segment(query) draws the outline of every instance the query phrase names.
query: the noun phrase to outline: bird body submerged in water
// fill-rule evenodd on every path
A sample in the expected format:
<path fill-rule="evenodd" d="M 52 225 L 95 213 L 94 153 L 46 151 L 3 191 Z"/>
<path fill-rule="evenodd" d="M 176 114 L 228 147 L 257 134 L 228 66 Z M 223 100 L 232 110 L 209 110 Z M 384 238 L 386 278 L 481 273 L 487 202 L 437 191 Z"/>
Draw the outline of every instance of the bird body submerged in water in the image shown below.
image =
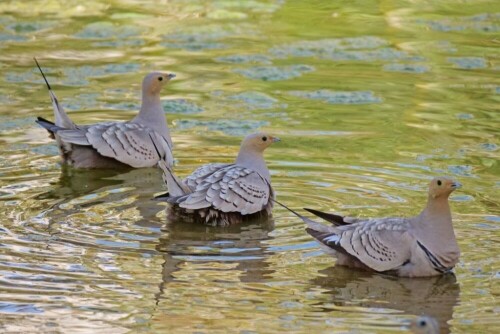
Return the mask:
<path fill-rule="evenodd" d="M 36 122 L 47 130 L 52 138 L 56 139 L 64 162 L 78 168 L 112 168 L 129 166 L 136 168 L 156 166 L 158 157 L 149 137 L 154 136 L 159 150 L 163 153 L 168 164 L 172 165 L 173 161 L 172 150 L 172 142 L 160 98 L 160 92 L 163 86 L 171 80 L 176 75 L 156 72 L 152 72 L 145 77 L 142 84 L 142 104 L 138 115 L 130 121 L 124 122 L 106 122 L 87 125 L 76 125 L 69 117 L 59 103 L 38 63 L 35 59 L 37 65 L 47 85 L 54 109 L 55 123 L 39 117 Z"/>
<path fill-rule="evenodd" d="M 192 221 L 214 226 L 226 226 L 238 223 L 248 219 L 269 217 L 272 211 L 274 192 L 271 185 L 270 174 L 263 157 L 264 150 L 279 139 L 263 133 L 256 133 L 248 136 L 242 141 L 239 153 L 235 162 L 231 164 L 208 164 L 200 167 L 182 181 L 178 178 L 168 166 L 160 160 L 159 166 L 163 171 L 169 192 L 156 198 L 169 202 L 172 206 L 169 208 L 171 219 L 188 219 Z"/>
<path fill-rule="evenodd" d="M 460 253 L 454 232 L 448 198 L 453 191 L 462 185 L 446 177 L 437 177 L 430 182 L 427 206 L 418 216 L 407 218 L 380 218 L 366 219 L 345 217 L 310 209 L 306 210 L 333 224 L 329 226 L 318 223 L 291 210 L 295 214 L 299 216 L 308 226 L 306 231 L 318 241 L 323 250 L 337 258 L 337 264 L 407 277 L 418 277 L 439 275 L 451 271 L 458 261 Z"/>

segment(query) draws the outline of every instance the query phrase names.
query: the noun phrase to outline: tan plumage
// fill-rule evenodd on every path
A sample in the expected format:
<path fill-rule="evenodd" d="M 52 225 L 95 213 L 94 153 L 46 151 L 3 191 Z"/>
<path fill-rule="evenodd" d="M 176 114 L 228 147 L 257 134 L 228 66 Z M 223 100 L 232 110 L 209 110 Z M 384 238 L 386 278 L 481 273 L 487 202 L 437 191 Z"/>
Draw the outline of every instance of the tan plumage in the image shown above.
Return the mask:
<path fill-rule="evenodd" d="M 139 113 L 133 120 L 126 122 L 107 122 L 81 126 L 73 123 L 59 103 L 37 61 L 38 67 L 47 85 L 54 109 L 55 123 L 51 122 L 39 117 L 37 123 L 49 131 L 51 137 L 57 139 L 63 161 L 77 168 L 112 168 L 122 166 L 128 166 L 136 168 L 151 167 L 157 164 L 158 158 L 150 138 L 154 135 L 159 150 L 164 156 L 169 166 L 173 164 L 172 143 L 163 108 L 160 99 L 160 92 L 163 86 L 171 80 L 175 75 L 156 72 L 152 72 L 144 78 L 142 86 L 142 105 Z"/>
<path fill-rule="evenodd" d="M 270 175 L 263 157 L 263 151 L 274 142 L 279 141 L 279 139 L 263 133 L 257 133 L 247 136 L 243 141 L 237 158 L 234 164 L 209 164 L 200 167 L 185 179 L 181 181 L 164 163 L 160 163 L 169 192 L 167 195 L 158 197 L 172 204 L 170 211 L 174 219 L 182 217 L 212 225 L 226 226 L 259 216 L 270 216 L 272 208 L 272 203 L 270 199 L 275 196 L 271 186 Z"/>
<path fill-rule="evenodd" d="M 448 200 L 449 194 L 461 185 L 446 177 L 437 177 L 432 180 L 429 187 L 429 196 L 427 205 L 420 215 L 410 218 L 379 218 L 369 219 L 349 218 L 309 209 L 306 210 L 331 222 L 334 226 L 326 226 L 299 215 L 308 225 L 307 232 L 315 238 L 326 252 L 335 256 L 338 264 L 408 277 L 431 276 L 449 272 L 458 261 L 460 253 L 454 234 Z"/>

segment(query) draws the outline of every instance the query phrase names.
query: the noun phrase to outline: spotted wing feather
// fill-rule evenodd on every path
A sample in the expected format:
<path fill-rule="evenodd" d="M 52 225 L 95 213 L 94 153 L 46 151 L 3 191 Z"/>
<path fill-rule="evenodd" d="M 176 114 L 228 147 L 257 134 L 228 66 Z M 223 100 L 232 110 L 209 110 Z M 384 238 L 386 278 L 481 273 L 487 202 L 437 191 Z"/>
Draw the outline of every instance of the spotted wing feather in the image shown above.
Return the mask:
<path fill-rule="evenodd" d="M 199 209 L 212 207 L 223 212 L 235 212 L 245 215 L 256 213 L 266 208 L 272 195 L 272 191 L 268 182 L 256 172 L 240 166 L 234 165 L 222 166 L 218 169 L 212 166 L 216 170 L 201 178 L 196 185 L 194 192 L 183 198 L 179 199 L 179 206 L 186 209 Z"/>
<path fill-rule="evenodd" d="M 112 158 L 136 168 L 143 167 L 151 167 L 157 164 L 158 159 L 158 155 L 151 140 L 151 136 L 155 136 L 159 145 L 159 149 L 170 166 L 173 161 L 171 146 L 170 142 L 158 134 L 153 130 L 143 125 L 135 123 L 127 122 L 115 123 L 117 122 L 110 122 L 108 123 L 100 123 L 93 125 L 70 130 L 61 129 L 56 133 L 61 137 L 63 141 L 81 145 L 89 145 L 98 151 L 101 155 Z"/>
<path fill-rule="evenodd" d="M 198 168 L 191 174 L 183 180 L 183 183 L 189 187 L 190 189 L 195 190 L 198 185 L 203 182 L 206 177 L 221 169 L 230 165 L 231 164 L 214 163 L 208 164 L 202 166 Z"/>
<path fill-rule="evenodd" d="M 336 250 L 340 248 L 360 261 L 367 266 L 379 272 L 393 270 L 406 263 L 411 258 L 411 247 L 416 241 L 408 232 L 409 223 L 404 219 L 400 218 L 388 218 L 384 219 L 376 219 L 361 221 L 353 225 L 346 225 L 335 227 L 335 233 L 323 234 L 318 240 L 324 244 Z"/>

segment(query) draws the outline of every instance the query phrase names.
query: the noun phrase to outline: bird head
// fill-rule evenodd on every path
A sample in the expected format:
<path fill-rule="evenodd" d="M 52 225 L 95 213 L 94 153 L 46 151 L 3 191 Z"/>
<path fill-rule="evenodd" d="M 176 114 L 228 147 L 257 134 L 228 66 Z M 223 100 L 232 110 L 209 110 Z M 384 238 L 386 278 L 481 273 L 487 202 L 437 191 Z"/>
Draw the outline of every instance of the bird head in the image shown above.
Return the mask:
<path fill-rule="evenodd" d="M 163 87 L 172 79 L 177 75 L 171 73 L 151 72 L 143 78 L 142 88 L 144 93 L 151 95 L 158 95 Z"/>
<path fill-rule="evenodd" d="M 268 147 L 274 143 L 278 142 L 281 140 L 278 138 L 262 132 L 251 134 L 244 138 L 240 147 L 244 148 L 259 152 L 262 152 Z"/>
<path fill-rule="evenodd" d="M 453 191 L 461 187 L 461 184 L 451 178 L 444 176 L 440 176 L 432 179 L 429 185 L 429 194 L 432 198 L 436 198 L 444 196 L 447 198 Z"/>

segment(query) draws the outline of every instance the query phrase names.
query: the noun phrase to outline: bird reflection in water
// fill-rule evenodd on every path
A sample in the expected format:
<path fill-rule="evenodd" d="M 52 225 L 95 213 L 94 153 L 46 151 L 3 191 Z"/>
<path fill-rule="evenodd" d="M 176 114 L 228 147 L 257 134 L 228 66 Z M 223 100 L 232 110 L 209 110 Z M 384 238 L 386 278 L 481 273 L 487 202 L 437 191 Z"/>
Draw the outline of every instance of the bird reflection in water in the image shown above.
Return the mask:
<path fill-rule="evenodd" d="M 126 173 L 132 170 L 128 168 L 124 169 L 99 169 L 95 170 L 91 169 L 76 169 L 63 163 L 61 167 L 61 172 L 58 181 L 51 184 L 54 186 L 47 192 L 41 194 L 36 198 L 40 200 L 49 199 L 59 200 L 69 198 L 73 198 L 91 193 L 101 188 L 119 185 L 124 182 L 118 180 L 114 180 L 113 177 Z"/>
<path fill-rule="evenodd" d="M 176 281 L 182 281 L 182 267 L 190 262 L 198 264 L 223 263 L 233 264 L 230 269 L 235 275 L 230 275 L 226 272 L 223 276 L 229 280 L 236 279 L 241 282 L 258 282 L 263 280 L 274 272 L 265 260 L 270 255 L 263 242 L 270 239 L 269 233 L 274 229 L 274 220 L 272 219 L 252 221 L 226 227 L 210 227 L 200 224 L 189 223 L 178 221 L 167 223 L 162 229 L 162 235 L 157 246 L 156 250 L 164 254 L 164 262 L 162 266 L 162 279 L 157 296 L 157 303 L 163 294 L 169 283 Z M 202 281 L 196 283 L 203 284 L 203 280 L 209 280 L 214 278 L 208 274 L 204 277 L 195 278 Z M 213 271 L 220 271 L 222 267 L 214 264 Z"/>
<path fill-rule="evenodd" d="M 58 181 L 54 183 L 48 191 L 37 196 L 37 200 L 49 209 L 44 211 L 43 216 L 51 218 L 51 222 L 56 222 L 72 214 L 77 213 L 82 209 L 87 209 L 100 211 L 100 207 L 112 207 L 122 212 L 129 209 L 138 210 L 137 219 L 134 224 L 139 226 L 159 228 L 164 223 L 156 216 L 165 208 L 164 204 L 152 200 L 154 194 L 163 190 L 162 182 L 158 182 L 161 178 L 161 171 L 156 168 L 103 170 L 80 170 L 64 165 Z"/>
<path fill-rule="evenodd" d="M 319 272 L 323 276 L 314 278 L 311 283 L 323 289 L 333 297 L 335 305 L 343 307 L 355 307 L 392 309 L 398 314 L 402 311 L 405 315 L 418 316 L 425 315 L 436 319 L 440 326 L 440 333 L 450 333 L 450 327 L 448 321 L 452 319 L 454 306 L 459 302 L 460 287 L 454 274 L 448 274 L 440 276 L 424 278 L 401 278 L 337 266 L 325 269 Z M 331 308 L 324 307 L 325 311 L 331 311 Z"/>

